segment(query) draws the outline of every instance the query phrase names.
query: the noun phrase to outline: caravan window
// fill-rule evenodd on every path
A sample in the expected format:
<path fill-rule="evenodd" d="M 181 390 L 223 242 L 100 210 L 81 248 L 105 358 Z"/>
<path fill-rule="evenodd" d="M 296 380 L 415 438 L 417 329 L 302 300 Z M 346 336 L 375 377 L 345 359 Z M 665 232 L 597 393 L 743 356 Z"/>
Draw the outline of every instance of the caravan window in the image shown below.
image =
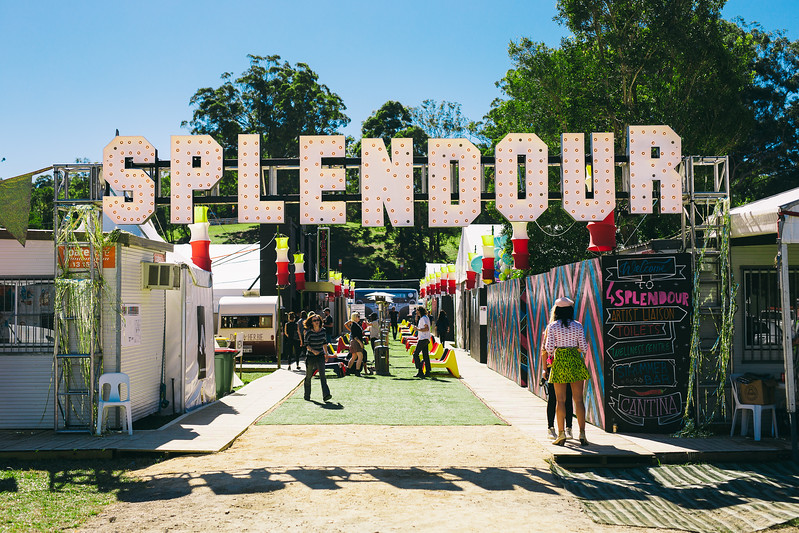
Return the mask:
<path fill-rule="evenodd" d="M 256 329 L 273 328 L 273 317 L 270 313 L 266 315 L 222 315 L 221 320 L 221 329 Z"/>
<path fill-rule="evenodd" d="M 52 278 L 34 277 L 16 278 L 0 277 L 0 353 L 43 353 L 52 352 L 54 343 L 54 284 Z"/>

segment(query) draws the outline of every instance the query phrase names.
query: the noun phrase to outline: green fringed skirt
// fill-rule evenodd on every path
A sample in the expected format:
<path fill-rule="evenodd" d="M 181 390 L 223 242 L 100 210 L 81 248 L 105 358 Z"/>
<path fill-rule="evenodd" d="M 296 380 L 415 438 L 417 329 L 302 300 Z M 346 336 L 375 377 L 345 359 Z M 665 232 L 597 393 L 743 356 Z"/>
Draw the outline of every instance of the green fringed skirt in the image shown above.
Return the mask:
<path fill-rule="evenodd" d="M 587 380 L 590 376 L 582 356 L 577 347 L 570 347 L 566 348 L 557 348 L 550 373 L 549 383 L 570 383 Z"/>

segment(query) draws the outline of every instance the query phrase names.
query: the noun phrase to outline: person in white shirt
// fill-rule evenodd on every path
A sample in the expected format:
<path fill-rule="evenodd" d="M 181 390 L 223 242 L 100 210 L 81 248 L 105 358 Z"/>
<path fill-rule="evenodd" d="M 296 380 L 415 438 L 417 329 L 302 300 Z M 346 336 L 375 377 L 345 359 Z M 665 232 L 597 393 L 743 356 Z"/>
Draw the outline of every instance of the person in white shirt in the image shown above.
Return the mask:
<path fill-rule="evenodd" d="M 374 353 L 376 343 L 380 337 L 380 331 L 379 318 L 377 313 L 372 313 L 369 317 L 369 334 L 370 342 L 373 353 Z"/>
<path fill-rule="evenodd" d="M 574 303 L 570 298 L 562 297 L 555 300 L 555 311 L 552 315 L 552 320 L 546 329 L 546 339 L 544 348 L 547 354 L 553 354 L 554 357 L 548 381 L 554 385 L 557 399 L 556 415 L 559 434 L 552 444 L 563 446 L 567 438 L 564 429 L 566 410 L 565 406 L 566 396 L 566 384 L 571 384 L 574 411 L 578 421 L 580 432 L 579 440 L 582 446 L 589 445 L 585 432 L 585 409 L 583 394 L 585 382 L 590 376 L 584 361 L 584 355 L 589 349 L 582 324 L 574 320 Z"/>
<path fill-rule="evenodd" d="M 413 353 L 413 359 L 418 371 L 415 377 L 424 378 L 430 376 L 431 367 L 429 357 L 429 345 L 431 337 L 430 321 L 425 308 L 420 306 L 416 308 L 417 322 L 417 344 Z M 423 362 L 418 356 L 421 351 Z"/>

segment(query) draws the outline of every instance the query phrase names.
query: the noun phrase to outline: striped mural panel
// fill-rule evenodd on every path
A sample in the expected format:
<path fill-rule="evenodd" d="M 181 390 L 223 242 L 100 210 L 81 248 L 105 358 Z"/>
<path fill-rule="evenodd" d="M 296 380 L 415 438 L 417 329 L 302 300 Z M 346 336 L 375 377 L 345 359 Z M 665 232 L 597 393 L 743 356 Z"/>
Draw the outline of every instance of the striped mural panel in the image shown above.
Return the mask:
<path fill-rule="evenodd" d="M 488 343 L 487 352 L 487 366 L 495 371 L 520 385 L 521 381 L 520 362 L 521 350 L 520 327 L 520 293 L 521 279 L 512 279 L 488 286 L 487 297 Z"/>
<path fill-rule="evenodd" d="M 519 280 L 520 288 L 519 306 L 520 342 L 520 371 L 521 369 L 520 384 L 523 387 L 529 387 L 530 372 L 529 369 L 530 351 L 528 331 L 527 312 L 526 285 L 523 280 Z"/>
<path fill-rule="evenodd" d="M 604 403 L 604 376 L 603 371 L 604 349 L 602 315 L 602 283 L 600 263 L 597 258 L 554 268 L 548 272 L 526 278 L 524 295 L 527 312 L 527 343 L 529 347 L 530 371 L 528 386 L 533 393 L 544 399 L 544 390 L 539 385 L 542 364 L 540 357 L 543 332 L 549 320 L 550 311 L 556 299 L 562 296 L 569 297 L 575 301 L 575 318 L 583 324 L 589 347 L 589 352 L 586 356 L 586 365 L 591 376 L 586 385 L 586 397 L 587 421 L 604 429 L 605 422 Z"/>

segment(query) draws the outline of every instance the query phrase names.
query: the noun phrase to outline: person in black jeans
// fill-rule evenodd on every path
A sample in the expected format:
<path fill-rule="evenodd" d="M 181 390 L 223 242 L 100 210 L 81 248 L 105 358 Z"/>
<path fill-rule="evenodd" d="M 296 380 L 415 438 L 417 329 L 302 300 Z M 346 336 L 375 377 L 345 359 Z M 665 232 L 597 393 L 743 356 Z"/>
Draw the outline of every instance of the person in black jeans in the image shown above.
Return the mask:
<path fill-rule="evenodd" d="M 554 358 L 545 351 L 543 347 L 546 342 L 546 331 L 544 331 L 541 353 L 541 364 L 544 365 L 543 378 L 546 384 L 547 406 L 547 437 L 554 440 L 559 435 L 555 429 L 555 420 L 557 404 L 557 398 L 554 385 L 548 381 L 549 379 L 550 371 Z M 566 437 L 569 439 L 573 438 L 572 422 L 573 420 L 573 406 L 571 385 L 567 383 L 565 398 L 566 405 L 565 428 Z M 554 317 L 554 307 L 552 314 Z"/>
<path fill-rule="evenodd" d="M 291 371 L 291 365 L 293 360 L 296 361 L 296 369 L 299 370 L 299 339 L 296 321 L 296 316 L 294 312 L 289 312 L 287 321 L 283 328 L 284 330 L 283 335 L 284 348 L 283 352 L 286 357 L 288 366 L 287 369 Z"/>
<path fill-rule="evenodd" d="M 333 329 L 334 325 L 332 316 L 329 308 L 325 308 L 324 312 L 323 325 L 325 330 L 327 343 L 331 343 L 333 338 Z"/>
<path fill-rule="evenodd" d="M 322 318 L 316 314 L 307 319 L 304 343 L 306 348 L 306 375 L 304 383 L 304 399 L 309 402 L 311 398 L 311 381 L 315 370 L 318 371 L 322 389 L 323 397 L 323 401 L 326 402 L 332 398 L 329 388 L 326 381 L 325 370 L 325 353 L 326 339 L 325 332 L 322 326 Z"/>
<path fill-rule="evenodd" d="M 299 315 L 296 322 L 298 345 L 297 352 L 298 350 L 298 358 L 306 356 L 305 336 L 306 331 L 306 321 L 308 317 L 307 311 L 303 310 Z"/>
<path fill-rule="evenodd" d="M 398 331 L 398 319 L 399 313 L 393 305 L 389 310 L 390 323 L 393 339 L 396 340 Z"/>
<path fill-rule="evenodd" d="M 448 336 L 449 324 L 449 320 L 447 314 L 444 310 L 441 310 L 437 319 L 436 322 L 437 331 L 442 345 L 445 349 L 445 343 Z"/>

